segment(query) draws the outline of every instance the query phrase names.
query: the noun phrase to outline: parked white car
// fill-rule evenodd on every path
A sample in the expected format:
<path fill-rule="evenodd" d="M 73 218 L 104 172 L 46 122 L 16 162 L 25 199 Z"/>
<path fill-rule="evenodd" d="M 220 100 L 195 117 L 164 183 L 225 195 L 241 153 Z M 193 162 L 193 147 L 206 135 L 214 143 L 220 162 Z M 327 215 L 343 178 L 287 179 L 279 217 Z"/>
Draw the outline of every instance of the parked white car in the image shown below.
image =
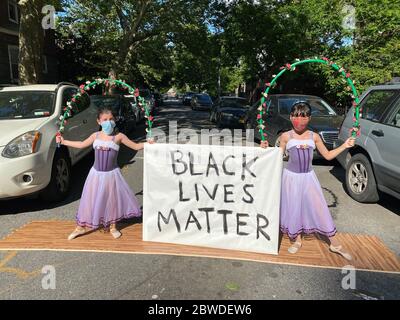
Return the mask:
<path fill-rule="evenodd" d="M 1 174 L 0 185 L 0 200 L 38 193 L 44 199 L 48 201 L 58 201 L 64 198 L 70 189 L 71 167 L 92 150 L 91 148 L 79 149 L 68 148 L 64 146 L 57 147 L 55 136 L 58 129 L 57 122 L 67 102 L 79 90 L 77 86 L 67 83 L 62 83 L 51 85 L 39 85 L 8 87 L 0 88 L 0 170 Z M 91 105 L 88 95 L 80 104 L 80 110 L 72 118 L 68 119 L 68 123 L 65 127 L 64 138 L 74 140 L 84 140 L 92 133 L 98 130 L 98 125 L 96 121 L 96 108 Z"/>

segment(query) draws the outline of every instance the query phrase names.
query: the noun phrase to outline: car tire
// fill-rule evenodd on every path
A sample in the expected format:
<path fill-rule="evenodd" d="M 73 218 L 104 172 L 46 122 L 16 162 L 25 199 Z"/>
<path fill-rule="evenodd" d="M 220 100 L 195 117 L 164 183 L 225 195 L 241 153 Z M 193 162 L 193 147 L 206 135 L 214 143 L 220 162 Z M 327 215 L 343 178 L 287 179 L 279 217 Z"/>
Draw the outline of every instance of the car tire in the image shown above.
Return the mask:
<path fill-rule="evenodd" d="M 40 194 L 40 198 L 48 202 L 57 202 L 65 199 L 69 192 L 71 183 L 71 164 L 70 159 L 66 151 L 61 149 L 57 149 L 54 157 L 52 166 L 51 175 L 50 181 L 48 185 Z"/>
<path fill-rule="evenodd" d="M 353 199 L 359 202 L 364 203 L 376 203 L 379 199 L 379 195 L 374 174 L 372 166 L 369 160 L 363 153 L 358 153 L 352 156 L 346 167 L 346 187 L 349 194 Z"/>

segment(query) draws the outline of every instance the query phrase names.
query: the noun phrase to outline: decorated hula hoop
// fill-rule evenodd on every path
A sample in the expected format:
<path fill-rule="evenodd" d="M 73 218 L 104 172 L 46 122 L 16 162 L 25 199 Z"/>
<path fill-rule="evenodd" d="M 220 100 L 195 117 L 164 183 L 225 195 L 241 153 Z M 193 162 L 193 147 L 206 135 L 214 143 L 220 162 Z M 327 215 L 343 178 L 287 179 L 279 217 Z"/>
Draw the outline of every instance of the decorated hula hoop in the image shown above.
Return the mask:
<path fill-rule="evenodd" d="M 268 111 L 270 104 L 271 100 L 269 100 L 268 106 L 266 102 L 270 89 L 276 85 L 278 78 L 288 71 L 294 71 L 297 66 L 308 63 L 318 63 L 329 66 L 336 71 L 345 79 L 345 83 L 347 83 L 347 90 L 352 92 L 351 96 L 353 100 L 352 105 L 354 108 L 353 127 L 350 131 L 350 135 L 354 138 L 360 135 L 360 122 L 359 120 L 361 112 L 359 102 L 360 104 L 359 96 L 354 84 L 356 83 L 350 78 L 350 74 L 346 70 L 335 63 L 331 61 L 327 58 L 323 57 L 324 58 L 318 58 L 302 60 L 296 59 L 295 63 L 291 64 L 287 64 L 279 69 L 281 70 L 277 75 L 273 75 L 273 78 L 271 82 L 266 84 L 267 87 L 261 99 L 260 105 L 258 109 L 259 112 L 257 116 L 258 128 L 261 136 L 261 140 L 265 141 L 267 135 L 264 131 L 266 127 L 263 119 L 263 115 Z"/>
<path fill-rule="evenodd" d="M 151 138 L 152 134 L 153 117 L 150 113 L 150 111 L 144 98 L 140 96 L 138 88 L 134 89 L 123 81 L 114 79 L 103 79 L 99 78 L 91 82 L 87 80 L 86 84 L 82 84 L 79 88 L 79 92 L 72 97 L 68 102 L 67 100 L 66 106 L 63 106 L 63 114 L 60 116 L 59 121 L 60 126 L 57 134 L 59 135 L 64 132 L 64 128 L 67 123 L 67 119 L 71 117 L 75 112 L 79 112 L 79 101 L 82 97 L 88 90 L 93 89 L 98 85 L 104 84 L 114 86 L 121 86 L 127 90 L 128 90 L 129 94 L 133 95 L 137 98 L 139 107 L 140 107 L 145 111 L 146 125 L 147 125 L 146 132 L 148 133 L 148 137 Z"/>

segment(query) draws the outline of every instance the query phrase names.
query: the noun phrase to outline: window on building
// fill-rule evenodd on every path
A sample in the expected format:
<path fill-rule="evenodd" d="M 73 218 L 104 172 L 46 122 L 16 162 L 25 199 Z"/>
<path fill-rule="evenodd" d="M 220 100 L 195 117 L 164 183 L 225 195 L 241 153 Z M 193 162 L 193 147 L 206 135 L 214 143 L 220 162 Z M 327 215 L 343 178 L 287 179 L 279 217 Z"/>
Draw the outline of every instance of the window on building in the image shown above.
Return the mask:
<path fill-rule="evenodd" d="M 19 50 L 18 46 L 8 46 L 9 61 L 10 67 L 10 77 L 12 82 L 14 82 L 18 81 L 19 77 L 18 67 L 19 57 Z"/>
<path fill-rule="evenodd" d="M 8 8 L 9 20 L 15 23 L 17 23 L 19 22 L 18 15 L 18 8 L 17 1 L 15 0 L 8 0 Z"/>

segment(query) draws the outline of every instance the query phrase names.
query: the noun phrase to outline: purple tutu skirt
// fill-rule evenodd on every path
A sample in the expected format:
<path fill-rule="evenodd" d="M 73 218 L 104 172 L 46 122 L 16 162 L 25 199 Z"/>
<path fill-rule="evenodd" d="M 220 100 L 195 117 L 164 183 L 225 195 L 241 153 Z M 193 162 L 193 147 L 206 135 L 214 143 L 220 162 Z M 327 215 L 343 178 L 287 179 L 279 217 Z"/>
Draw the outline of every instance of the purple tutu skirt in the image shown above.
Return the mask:
<path fill-rule="evenodd" d="M 89 173 L 85 183 L 76 218 L 78 226 L 94 228 L 107 227 L 116 222 L 124 219 L 141 216 L 141 210 L 137 199 L 123 177 L 119 168 L 109 171 L 98 171 L 93 167 Z"/>
<path fill-rule="evenodd" d="M 336 234 L 336 228 L 330 213 L 320 185 L 314 171 L 303 173 L 297 173 L 284 169 L 282 177 L 281 205 L 280 214 L 280 228 L 283 233 L 288 235 L 291 239 L 295 239 L 300 234 L 304 234 L 319 233 L 326 236 L 331 237 Z"/>

